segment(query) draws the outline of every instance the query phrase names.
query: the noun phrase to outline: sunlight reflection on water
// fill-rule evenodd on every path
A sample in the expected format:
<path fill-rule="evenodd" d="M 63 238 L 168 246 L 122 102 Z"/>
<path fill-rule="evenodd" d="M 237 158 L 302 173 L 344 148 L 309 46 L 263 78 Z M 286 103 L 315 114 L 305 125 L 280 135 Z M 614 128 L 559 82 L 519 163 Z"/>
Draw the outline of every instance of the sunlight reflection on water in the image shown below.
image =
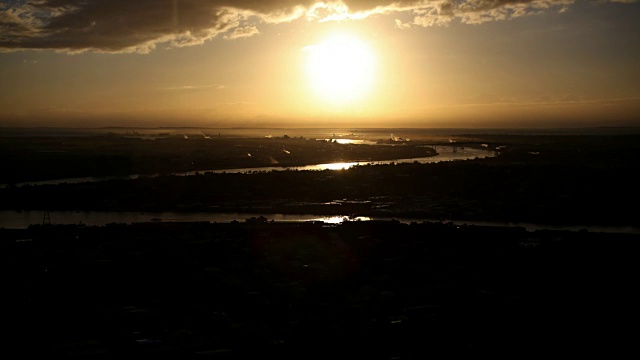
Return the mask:
<path fill-rule="evenodd" d="M 420 158 L 397 159 L 393 160 L 365 161 L 332 163 L 287 167 L 278 166 L 249 168 L 201 170 L 169 174 L 173 176 L 190 176 L 207 172 L 216 173 L 243 173 L 262 172 L 292 170 L 339 170 L 348 169 L 358 165 L 392 164 L 417 162 L 422 163 L 430 163 L 444 161 L 473 159 L 477 157 L 481 158 L 495 156 L 495 152 L 483 149 L 467 148 L 460 148 L 454 152 L 451 147 L 442 147 L 437 147 L 438 155 Z M 159 176 L 159 174 L 150 174 L 146 175 L 133 175 L 118 177 L 98 177 L 70 178 L 18 183 L 14 186 L 35 185 L 54 185 L 64 183 L 76 183 L 102 181 L 113 179 L 118 180 L 130 180 L 142 177 L 152 177 Z M 5 188 L 8 184 L 0 184 L 0 188 Z"/>
<path fill-rule="evenodd" d="M 640 228 L 632 226 L 615 226 L 575 225 L 559 226 L 540 224 L 480 221 L 459 221 L 448 219 L 423 219 L 395 217 L 373 216 L 375 217 L 340 215 L 280 214 L 234 213 L 216 213 L 196 212 L 186 213 L 164 212 L 159 213 L 129 212 L 119 212 L 51 211 L 51 224 L 82 224 L 88 226 L 103 226 L 109 224 L 129 224 L 141 222 L 214 222 L 225 223 L 233 221 L 244 221 L 252 217 L 265 216 L 269 221 L 282 222 L 322 222 L 333 225 L 356 221 L 389 221 L 394 220 L 406 223 L 428 221 L 443 223 L 453 223 L 459 225 L 497 226 L 523 227 L 529 231 L 541 230 L 545 229 L 577 231 L 584 229 L 591 232 L 618 233 L 640 234 Z M 24 229 L 33 224 L 40 224 L 43 220 L 43 211 L 20 211 L 0 210 L 0 228 L 13 229 Z"/>
<path fill-rule="evenodd" d="M 336 216 L 329 216 L 327 217 L 322 217 L 314 219 L 310 219 L 307 221 L 320 221 L 331 224 L 339 224 L 346 221 L 369 221 L 373 220 L 369 217 L 360 216 L 356 217 Z"/>
<path fill-rule="evenodd" d="M 315 167 L 320 170 L 333 170 L 348 169 L 354 166 L 360 164 L 357 162 L 346 162 L 348 163 L 342 162 L 344 163 L 335 163 L 323 164 L 319 164 Z"/>
<path fill-rule="evenodd" d="M 376 144 L 376 142 L 375 141 L 367 140 L 347 139 L 349 138 L 345 139 L 315 139 L 318 140 L 323 140 L 329 142 L 335 141 L 336 143 L 341 144 Z"/>

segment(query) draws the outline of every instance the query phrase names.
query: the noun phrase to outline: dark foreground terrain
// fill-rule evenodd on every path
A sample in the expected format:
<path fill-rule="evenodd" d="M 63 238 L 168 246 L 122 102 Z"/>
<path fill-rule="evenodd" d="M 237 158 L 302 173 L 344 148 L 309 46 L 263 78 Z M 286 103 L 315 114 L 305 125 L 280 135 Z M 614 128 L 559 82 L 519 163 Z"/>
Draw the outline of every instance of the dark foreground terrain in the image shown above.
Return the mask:
<path fill-rule="evenodd" d="M 394 359 L 485 355 L 518 358 L 529 356 L 602 354 L 608 357 L 637 354 L 638 287 L 640 235 L 558 231 L 528 232 L 521 228 L 462 226 L 442 223 L 346 222 L 341 225 L 274 223 L 260 217 L 237 223 L 167 223 L 113 224 L 101 227 L 36 225 L 24 230 L 0 229 L 0 253 L 3 278 L 2 313 L 2 355 L 118 357 L 136 355 L 237 359 L 241 358 L 336 359 L 341 358 Z"/>

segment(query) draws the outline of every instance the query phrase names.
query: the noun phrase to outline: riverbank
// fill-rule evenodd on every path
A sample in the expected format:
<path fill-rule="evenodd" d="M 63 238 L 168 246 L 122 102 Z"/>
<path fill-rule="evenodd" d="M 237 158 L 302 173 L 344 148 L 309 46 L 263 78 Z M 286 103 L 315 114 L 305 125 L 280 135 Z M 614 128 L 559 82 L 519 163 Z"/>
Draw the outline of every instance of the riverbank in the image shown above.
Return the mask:
<path fill-rule="evenodd" d="M 116 212 L 192 212 L 278 214 L 311 214 L 345 216 L 392 217 L 424 219 L 526 223 L 571 226 L 640 226 L 634 213 L 618 205 L 621 198 L 640 202 L 640 192 L 637 188 L 637 176 L 630 172 L 632 166 L 609 167 L 603 172 L 598 163 L 576 163 L 559 166 L 542 162 L 527 154 L 532 159 L 526 164 L 506 160 L 501 157 L 425 164 L 415 163 L 358 166 L 345 171 L 288 171 L 228 174 L 224 173 L 207 173 L 190 176 L 169 176 L 72 184 L 47 185 L 0 189 L 2 210 L 14 210 Z"/>
<path fill-rule="evenodd" d="M 13 184 L 0 184 L 0 188 L 13 187 L 46 185 L 69 184 L 73 184 L 87 182 L 96 182 L 114 180 L 132 180 L 144 177 L 173 176 L 189 176 L 198 175 L 206 173 L 227 173 L 231 174 L 240 173 L 249 173 L 279 171 L 302 171 L 345 170 L 355 166 L 376 165 L 416 162 L 423 163 L 432 163 L 444 161 L 466 160 L 470 159 L 490 157 L 496 156 L 496 152 L 491 150 L 472 148 L 453 149 L 453 147 L 449 147 L 441 146 L 440 148 L 434 147 L 433 149 L 438 151 L 437 153 L 427 157 L 394 159 L 390 160 L 362 161 L 343 162 L 320 164 L 316 164 L 297 166 L 275 166 L 243 168 L 205 169 L 201 170 L 182 172 L 167 174 L 135 174 L 124 176 L 89 177 L 75 178 L 67 178 L 37 181 L 21 182 Z"/>
<path fill-rule="evenodd" d="M 129 225 L 139 223 L 179 223 L 192 222 L 211 223 L 244 222 L 264 218 L 267 222 L 288 223 L 322 222 L 329 225 L 352 221 L 394 221 L 406 224 L 428 222 L 437 222 L 462 226 L 472 225 L 478 226 L 523 228 L 528 231 L 544 230 L 563 231 L 585 231 L 599 233 L 630 234 L 640 234 L 640 227 L 626 226 L 600 226 L 585 224 L 568 226 L 544 224 L 474 221 L 450 219 L 437 219 L 371 216 L 354 216 L 347 214 L 336 215 L 308 214 L 249 213 L 182 212 L 99 212 L 77 211 L 0 211 L 0 229 L 8 229 L 23 230 L 35 225 L 47 224 L 58 225 L 104 226 L 111 224 L 118 224 Z"/>
<path fill-rule="evenodd" d="M 8 184 L 61 179 L 113 177 L 130 177 L 134 175 L 168 174 L 195 171 L 272 167 L 281 168 L 340 162 L 375 161 L 429 157 L 437 154 L 433 148 L 423 146 L 423 142 L 402 143 L 397 146 L 385 146 L 343 143 L 303 138 L 282 137 L 262 138 L 190 137 L 176 135 L 153 139 L 132 138 L 118 135 L 61 137 L 52 136 L 36 137 L 0 137 L 0 169 L 0 183 Z"/>
<path fill-rule="evenodd" d="M 384 165 L 372 164 L 355 166 L 347 170 L 306 170 L 186 173 L 191 176 L 169 175 L 66 184 L 12 187 L 0 189 L 0 210 L 31 211 L 66 211 L 156 213 L 162 212 L 251 213 L 267 216 L 271 214 L 317 214 L 321 216 L 356 216 L 466 221 L 472 222 L 523 223 L 560 226 L 601 226 L 640 227 L 639 220 L 626 204 L 640 203 L 640 177 L 638 173 L 640 144 L 638 136 L 595 137 L 589 136 L 562 137 L 486 135 L 479 138 L 487 140 L 487 144 L 508 143 L 495 157 L 425 163 L 419 161 L 393 162 Z M 456 152 L 485 151 L 465 148 Z M 440 155 L 428 159 L 438 160 Z"/>

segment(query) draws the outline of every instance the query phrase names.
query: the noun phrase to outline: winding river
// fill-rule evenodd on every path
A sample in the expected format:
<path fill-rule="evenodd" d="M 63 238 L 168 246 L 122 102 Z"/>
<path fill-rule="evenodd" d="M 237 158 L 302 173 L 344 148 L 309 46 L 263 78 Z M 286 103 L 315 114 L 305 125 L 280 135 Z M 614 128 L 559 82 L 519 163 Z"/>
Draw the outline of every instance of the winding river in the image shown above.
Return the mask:
<path fill-rule="evenodd" d="M 421 163 L 431 163 L 444 161 L 465 160 L 469 159 L 490 157 L 495 156 L 495 152 L 482 149 L 472 148 L 467 147 L 463 148 L 457 148 L 455 152 L 449 147 L 442 146 L 437 148 L 438 155 L 428 157 L 373 161 L 342 162 L 338 163 L 330 163 L 290 167 L 264 167 L 203 170 L 184 172 L 180 172 L 169 174 L 175 176 L 188 176 L 206 172 L 219 173 L 245 173 L 269 171 L 300 170 L 336 170 L 347 169 L 354 166 L 373 164 L 408 163 L 417 161 Z M 69 178 L 17 183 L 14 185 L 18 186 L 54 185 L 66 183 L 70 184 L 75 183 L 90 182 L 94 182 L 119 179 L 125 180 L 130 179 L 136 179 L 140 177 L 150 177 L 159 176 L 159 174 L 136 174 L 122 177 L 93 177 Z M 0 188 L 4 188 L 8 184 L 0 184 Z"/>
<path fill-rule="evenodd" d="M 134 212 L 96 212 L 74 211 L 56 211 L 48 214 L 51 224 L 84 224 L 88 226 L 98 226 L 113 223 L 131 223 L 155 221 L 178 222 L 191 222 L 196 221 L 219 222 L 244 221 L 252 217 L 266 216 L 269 221 L 288 222 L 322 221 L 326 223 L 339 223 L 345 220 L 345 216 L 327 216 L 307 214 L 299 215 L 279 214 L 231 213 L 199 213 L 195 212 L 187 213 L 168 212 L 156 213 Z M 265 171 L 294 170 L 334 170 L 347 169 L 354 166 L 372 164 L 407 163 L 412 162 L 429 163 L 447 161 L 462 160 L 495 156 L 494 152 L 481 149 L 469 148 L 459 148 L 454 152 L 451 147 L 437 148 L 439 155 L 430 157 L 378 161 L 320 164 L 288 168 L 277 167 L 245 168 L 214 170 L 204 170 L 180 173 L 174 173 L 175 176 L 187 176 L 210 171 L 218 173 L 245 173 Z M 640 233 L 640 229 L 629 227 L 596 227 L 590 226 L 554 227 L 531 224 L 511 223 L 461 222 L 445 220 L 457 224 L 507 226 L 514 226 L 523 227 L 528 230 L 545 229 L 585 230 L 603 232 Z M 33 224 L 40 224 L 45 220 L 43 211 L 0 211 L 0 227 L 20 229 Z M 133 175 L 125 178 L 84 178 L 62 179 L 18 184 L 16 186 L 50 184 L 73 183 L 102 181 L 112 179 L 134 179 L 144 175 Z M 368 221 L 373 220 L 396 220 L 407 223 L 415 221 L 429 221 L 429 219 L 411 219 L 376 217 L 360 217 L 352 220 Z"/>
<path fill-rule="evenodd" d="M 49 220 L 53 224 L 83 224 L 89 226 L 100 226 L 113 223 L 122 223 L 126 224 L 155 221 L 160 222 L 219 222 L 244 221 L 253 217 L 265 216 L 269 221 L 282 222 L 296 222 L 321 221 L 330 224 L 336 224 L 345 221 L 346 216 L 328 216 L 308 214 L 269 214 L 247 213 L 216 213 L 194 212 L 187 213 L 169 212 L 154 213 L 146 212 L 97 212 L 75 211 L 56 211 L 48 213 Z M 177 176 L 187 176 L 206 172 L 247 173 L 264 171 L 299 170 L 334 170 L 347 169 L 354 166 L 372 164 L 407 163 L 411 162 L 430 163 L 445 161 L 462 160 L 495 156 L 495 152 L 473 148 L 459 148 L 454 153 L 451 147 L 438 147 L 438 156 L 382 161 L 358 162 L 320 164 L 288 168 L 278 167 L 246 168 L 215 170 L 204 170 L 171 174 Z M 640 234 L 640 228 L 635 227 L 607 226 L 554 226 L 524 223 L 510 223 L 470 221 L 416 219 L 389 217 L 358 217 L 349 221 L 396 220 L 405 223 L 426 221 L 449 222 L 458 225 L 503 226 L 522 227 L 529 231 L 545 229 L 578 231 L 583 230 L 594 232 L 625 233 Z M 0 211 L 0 228 L 13 229 L 24 229 L 30 225 L 43 223 L 46 215 L 41 211 L 5 211 Z M 24 183 L 17 184 L 17 186 L 30 185 L 90 182 L 102 181 L 112 179 L 134 179 L 145 175 L 134 175 L 127 177 L 91 178 L 76 178 Z"/>

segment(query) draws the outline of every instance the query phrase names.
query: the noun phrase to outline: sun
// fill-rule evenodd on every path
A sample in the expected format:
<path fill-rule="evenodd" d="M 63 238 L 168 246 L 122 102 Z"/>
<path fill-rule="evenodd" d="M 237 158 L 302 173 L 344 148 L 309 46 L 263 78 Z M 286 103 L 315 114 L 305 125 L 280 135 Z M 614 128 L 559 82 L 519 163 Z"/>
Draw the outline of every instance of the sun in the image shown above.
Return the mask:
<path fill-rule="evenodd" d="M 342 105 L 351 104 L 365 98 L 371 91 L 375 78 L 376 56 L 366 42 L 354 36 L 344 33 L 330 35 L 320 43 L 305 47 L 306 62 L 305 71 L 309 87 L 313 94 L 319 99 L 327 102 L 331 105 Z"/>

